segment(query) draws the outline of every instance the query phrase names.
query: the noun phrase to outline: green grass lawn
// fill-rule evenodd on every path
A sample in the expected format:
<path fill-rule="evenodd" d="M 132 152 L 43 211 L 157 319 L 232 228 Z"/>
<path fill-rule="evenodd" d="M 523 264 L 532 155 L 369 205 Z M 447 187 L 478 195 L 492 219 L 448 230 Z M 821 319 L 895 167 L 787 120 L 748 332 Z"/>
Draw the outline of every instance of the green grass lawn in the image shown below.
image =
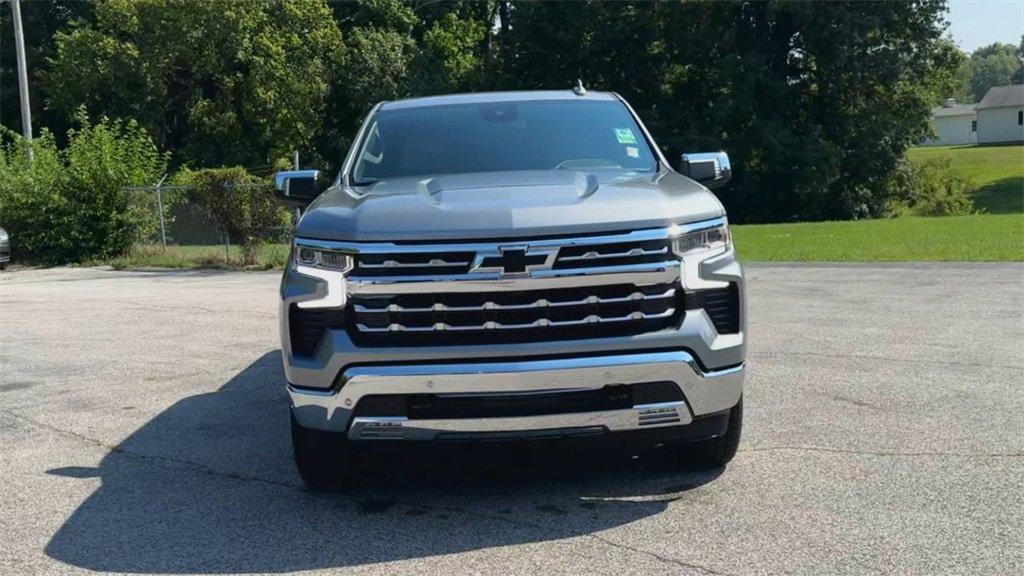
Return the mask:
<path fill-rule="evenodd" d="M 1024 213 L 1024 145 L 984 146 L 973 146 L 918 147 L 908 151 L 908 157 L 913 163 L 938 158 L 949 158 L 951 169 L 972 182 L 978 189 L 972 194 L 975 206 L 992 214 Z"/>
<path fill-rule="evenodd" d="M 741 259 L 745 261 L 820 261 L 853 262 L 908 261 L 1024 261 L 1024 214 L 985 215 L 941 217 L 904 217 L 880 220 L 732 226 L 732 233 Z"/>

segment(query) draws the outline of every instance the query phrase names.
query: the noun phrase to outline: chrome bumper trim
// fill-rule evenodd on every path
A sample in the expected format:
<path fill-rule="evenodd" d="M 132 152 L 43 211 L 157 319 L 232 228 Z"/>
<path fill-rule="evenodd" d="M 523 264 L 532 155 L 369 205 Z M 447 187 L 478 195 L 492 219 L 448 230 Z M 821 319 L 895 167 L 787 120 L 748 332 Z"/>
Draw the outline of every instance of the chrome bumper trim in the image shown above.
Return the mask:
<path fill-rule="evenodd" d="M 499 438 L 510 437 L 568 436 L 620 431 L 671 425 L 685 425 L 693 421 L 684 401 L 636 406 L 630 409 L 534 416 L 469 419 L 428 420 L 424 419 L 412 420 L 402 417 L 355 417 L 347 435 L 352 440 L 395 440 L 416 441 Z"/>
<path fill-rule="evenodd" d="M 377 434 L 387 433 L 386 428 L 403 428 L 402 438 L 407 439 L 406 430 L 418 430 L 408 434 L 409 439 L 448 433 L 519 432 L 533 430 L 595 428 L 617 431 L 657 425 L 676 425 L 689 423 L 692 417 L 728 409 L 736 404 L 742 391 L 743 365 L 708 373 L 702 371 L 693 356 L 683 351 L 662 352 L 556 359 L 477 363 L 369 366 L 353 367 L 344 372 L 336 388 L 320 390 L 288 386 L 293 412 L 304 427 L 339 432 L 349 431 L 353 439 L 364 440 L 367 427 Z M 468 419 L 440 421 L 352 418 L 353 411 L 361 398 L 373 394 L 484 394 L 522 392 L 532 393 L 571 390 L 594 390 L 610 384 L 631 384 L 672 380 L 680 387 L 687 403 L 672 408 L 675 414 L 659 415 L 652 406 L 638 406 L 627 410 L 514 418 Z"/>

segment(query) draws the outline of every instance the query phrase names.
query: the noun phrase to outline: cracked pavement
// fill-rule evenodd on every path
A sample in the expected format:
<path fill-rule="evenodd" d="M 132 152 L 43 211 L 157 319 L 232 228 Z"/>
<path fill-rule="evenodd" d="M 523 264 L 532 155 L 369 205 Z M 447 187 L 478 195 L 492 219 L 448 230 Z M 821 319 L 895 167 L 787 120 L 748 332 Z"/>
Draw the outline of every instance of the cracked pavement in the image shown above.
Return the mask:
<path fill-rule="evenodd" d="M 152 573 L 159 574 L 269 573 L 438 574 L 1021 574 L 1024 565 L 1024 264 L 749 265 L 749 335 L 744 437 L 737 458 L 724 470 L 675 470 L 656 448 L 623 449 L 597 445 L 490 446 L 381 451 L 366 455 L 360 484 L 342 495 L 305 491 L 292 465 L 276 325 L 277 273 L 119 272 L 102 269 L 44 269 L 0 273 L 0 574 Z"/>

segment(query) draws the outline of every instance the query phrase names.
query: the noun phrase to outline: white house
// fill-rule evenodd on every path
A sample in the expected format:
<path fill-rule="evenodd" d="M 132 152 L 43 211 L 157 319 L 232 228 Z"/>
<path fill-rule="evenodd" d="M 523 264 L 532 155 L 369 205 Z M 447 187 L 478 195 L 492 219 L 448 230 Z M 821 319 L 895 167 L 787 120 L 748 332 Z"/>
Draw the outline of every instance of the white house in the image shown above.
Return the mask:
<path fill-rule="evenodd" d="M 1024 85 L 994 86 L 987 91 L 982 100 L 976 106 L 978 131 L 977 140 L 978 144 L 1015 142 L 1024 142 Z"/>
<path fill-rule="evenodd" d="M 973 144 L 978 142 L 978 129 L 977 116 L 974 104 L 959 105 L 952 99 L 948 99 L 943 105 L 932 110 L 932 124 L 937 138 L 926 140 L 922 145 L 954 145 Z"/>

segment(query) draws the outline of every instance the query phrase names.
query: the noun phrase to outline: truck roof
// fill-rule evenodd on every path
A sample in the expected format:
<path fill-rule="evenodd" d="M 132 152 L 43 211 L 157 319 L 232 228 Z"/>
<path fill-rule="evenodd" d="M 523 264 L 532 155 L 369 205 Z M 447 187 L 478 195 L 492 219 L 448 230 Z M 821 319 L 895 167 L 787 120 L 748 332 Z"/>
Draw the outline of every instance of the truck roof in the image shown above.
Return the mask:
<path fill-rule="evenodd" d="M 457 104 L 530 101 L 549 100 L 569 100 L 612 101 L 617 99 L 614 94 L 607 92 L 588 91 L 582 95 L 577 95 L 571 90 L 555 90 L 539 91 L 511 91 L 489 92 L 444 95 L 413 98 L 382 103 L 380 110 L 391 110 Z"/>

